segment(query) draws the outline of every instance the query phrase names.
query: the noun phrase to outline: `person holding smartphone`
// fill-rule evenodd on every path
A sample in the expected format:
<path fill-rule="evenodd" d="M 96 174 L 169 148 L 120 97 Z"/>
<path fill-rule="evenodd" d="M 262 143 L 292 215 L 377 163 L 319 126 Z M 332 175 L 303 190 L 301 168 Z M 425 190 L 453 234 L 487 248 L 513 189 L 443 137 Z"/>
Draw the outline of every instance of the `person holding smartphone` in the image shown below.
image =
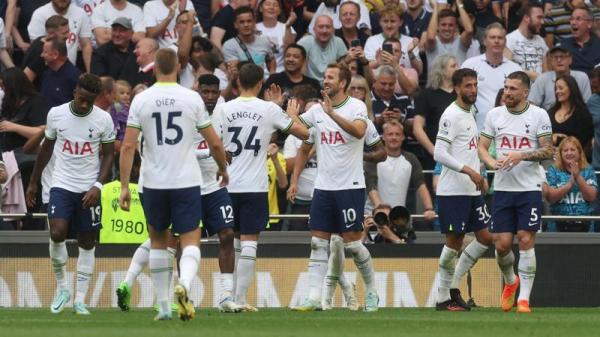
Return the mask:
<path fill-rule="evenodd" d="M 335 35 L 341 38 L 348 49 L 359 47 L 363 48 L 369 36 L 367 27 L 358 28 L 358 22 L 360 18 L 360 7 L 356 2 L 350 1 L 340 4 L 339 15 L 339 20 L 341 23 L 341 27 L 335 30 Z"/>

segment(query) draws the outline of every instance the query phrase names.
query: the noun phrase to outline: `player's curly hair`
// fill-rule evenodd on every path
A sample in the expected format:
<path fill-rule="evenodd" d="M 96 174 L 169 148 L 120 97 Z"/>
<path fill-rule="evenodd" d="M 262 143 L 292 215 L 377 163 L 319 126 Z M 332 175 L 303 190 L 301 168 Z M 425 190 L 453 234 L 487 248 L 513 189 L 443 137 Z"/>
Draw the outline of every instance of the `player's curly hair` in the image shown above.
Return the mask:
<path fill-rule="evenodd" d="M 97 94 L 101 93 L 102 89 L 102 83 L 100 79 L 97 75 L 87 73 L 81 75 L 78 80 L 77 87 L 85 90 L 93 94 Z"/>

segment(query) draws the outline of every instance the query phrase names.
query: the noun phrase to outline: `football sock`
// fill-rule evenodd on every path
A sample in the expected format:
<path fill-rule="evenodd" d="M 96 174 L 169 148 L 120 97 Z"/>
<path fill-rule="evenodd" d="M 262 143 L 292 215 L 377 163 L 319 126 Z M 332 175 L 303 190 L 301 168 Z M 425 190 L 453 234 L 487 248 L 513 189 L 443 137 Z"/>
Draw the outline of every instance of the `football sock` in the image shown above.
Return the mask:
<path fill-rule="evenodd" d="M 173 288 L 171 287 L 173 280 L 173 276 L 174 270 L 173 263 L 177 264 L 176 256 L 177 252 L 176 248 L 167 247 L 167 250 L 170 256 L 169 265 L 169 272 L 168 276 L 169 288 L 167 289 L 171 290 Z"/>
<path fill-rule="evenodd" d="M 171 260 L 170 255 L 166 249 L 151 249 L 149 255 L 149 265 L 151 274 L 151 278 L 154 286 L 154 293 L 160 308 L 160 313 L 165 313 L 170 312 L 169 293 L 169 279 L 168 281 L 169 265 Z"/>
<path fill-rule="evenodd" d="M 473 240 L 463 251 L 460 256 L 456 265 L 452 282 L 450 289 L 459 288 L 460 282 L 464 276 L 475 264 L 480 257 L 488 250 L 488 246 L 483 245 L 476 240 Z"/>
<path fill-rule="evenodd" d="M 241 252 L 241 242 L 239 238 L 234 238 L 234 259 L 233 280 L 233 287 L 234 292 L 233 294 L 235 298 L 235 292 L 237 281 L 237 268 Z"/>
<path fill-rule="evenodd" d="M 365 286 L 366 293 L 376 293 L 374 278 L 374 270 L 372 261 L 370 253 L 361 241 L 355 241 L 344 244 L 349 253 L 352 257 L 363 279 Z"/>
<path fill-rule="evenodd" d="M 67 289 L 66 272 L 66 265 L 68 258 L 68 253 L 66 247 L 65 241 L 61 242 L 56 242 L 50 239 L 49 244 L 49 253 L 51 260 L 53 269 L 57 284 L 57 288 L 62 290 Z"/>
<path fill-rule="evenodd" d="M 344 245 L 343 240 L 340 236 L 332 235 L 330 241 L 330 251 L 328 263 L 327 268 L 327 273 L 325 279 L 325 291 L 323 295 L 323 298 L 329 301 L 333 298 L 337 283 L 343 278 L 345 282 L 346 280 L 342 276 L 343 271 L 344 253 Z"/>
<path fill-rule="evenodd" d="M 500 256 L 497 251 L 495 251 L 496 259 L 502 273 L 503 277 L 505 283 L 510 285 L 516 283 L 516 276 L 514 272 L 514 262 L 515 258 L 511 249 L 509 253 L 504 256 Z"/>
<path fill-rule="evenodd" d="M 130 263 L 125 279 L 125 281 L 130 289 L 135 281 L 137 277 L 148 263 L 149 261 L 150 243 L 150 239 L 148 239 L 138 247 L 135 252 Z"/>
<path fill-rule="evenodd" d="M 231 296 L 233 293 L 233 274 L 231 273 L 221 273 L 220 276 L 220 283 L 222 298 L 226 296 Z"/>
<path fill-rule="evenodd" d="M 186 290 L 189 294 L 191 283 L 196 275 L 198 270 L 201 258 L 201 255 L 199 247 L 195 245 L 189 245 L 183 248 L 182 253 L 180 260 L 180 274 L 179 282 Z M 172 271 L 172 259 L 169 253 L 169 265 Z"/>
<path fill-rule="evenodd" d="M 444 246 L 440 255 L 439 264 L 439 278 L 438 293 L 437 302 L 442 303 L 450 299 L 450 287 L 454 276 L 455 268 L 458 252 L 455 250 L 445 245 Z"/>
<path fill-rule="evenodd" d="M 320 303 L 321 301 L 323 280 L 327 272 L 328 256 L 329 241 L 313 236 L 311 239 L 311 252 L 308 265 L 309 283 L 309 293 L 308 298 L 313 301 Z"/>
<path fill-rule="evenodd" d="M 246 297 L 247 290 L 254 276 L 256 260 L 257 241 L 241 241 L 241 250 L 236 272 L 237 281 L 235 294 L 237 303 L 242 304 L 247 304 Z"/>
<path fill-rule="evenodd" d="M 95 248 L 88 250 L 79 247 L 79 254 L 77 262 L 77 279 L 76 296 L 74 302 L 84 302 L 89 287 L 89 283 L 94 269 L 95 259 Z"/>
<path fill-rule="evenodd" d="M 520 258 L 518 264 L 518 272 L 520 280 L 520 290 L 518 300 L 525 300 L 529 301 L 530 294 L 532 289 L 535 277 L 536 269 L 536 261 L 535 250 L 536 249 L 532 248 L 527 250 L 520 250 Z"/>

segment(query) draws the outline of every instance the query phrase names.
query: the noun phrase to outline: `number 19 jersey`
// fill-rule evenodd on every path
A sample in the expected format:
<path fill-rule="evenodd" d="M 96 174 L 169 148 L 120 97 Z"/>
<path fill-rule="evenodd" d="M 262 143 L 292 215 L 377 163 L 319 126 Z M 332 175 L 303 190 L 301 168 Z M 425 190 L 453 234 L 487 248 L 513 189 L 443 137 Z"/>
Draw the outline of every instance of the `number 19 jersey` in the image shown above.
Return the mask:
<path fill-rule="evenodd" d="M 195 92 L 174 83 L 157 83 L 135 97 L 130 108 L 127 125 L 142 130 L 144 138 L 143 186 L 154 189 L 176 189 L 200 186 L 202 181 L 201 172 L 195 154 L 194 138 L 199 129 L 209 127 L 211 122 L 201 97 Z"/>
<path fill-rule="evenodd" d="M 220 121 L 220 127 L 223 137 L 223 142 L 226 150 L 232 154 L 232 161 L 228 171 L 230 178 L 228 188 L 230 193 L 268 192 L 267 151 L 273 132 L 277 130 L 286 131 L 292 126 L 293 120 L 276 104 L 254 97 L 239 97 L 231 101 L 216 106 L 213 113 L 215 121 Z"/>

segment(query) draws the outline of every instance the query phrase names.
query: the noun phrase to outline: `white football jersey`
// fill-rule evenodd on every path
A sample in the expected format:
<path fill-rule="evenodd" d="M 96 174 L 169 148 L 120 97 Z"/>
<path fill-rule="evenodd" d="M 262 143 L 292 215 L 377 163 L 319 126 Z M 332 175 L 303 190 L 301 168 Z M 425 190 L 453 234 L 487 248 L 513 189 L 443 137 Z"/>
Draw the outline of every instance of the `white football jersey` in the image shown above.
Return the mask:
<path fill-rule="evenodd" d="M 218 171 L 218 166 L 211 154 L 207 142 L 200 133 L 197 133 L 195 137 L 195 143 L 194 141 L 196 157 L 201 170 L 202 176 L 201 195 L 206 195 L 214 192 L 224 187 L 219 187 L 219 181 L 215 178 Z M 216 131 L 220 133 L 219 121 L 213 121 Z M 217 106 L 220 104 L 218 101 Z"/>
<path fill-rule="evenodd" d="M 47 139 L 56 141 L 53 153 L 56 158 L 51 186 L 61 188 L 76 193 L 87 192 L 97 180 L 100 170 L 100 143 L 113 143 L 115 139 L 114 125 L 109 113 L 95 106 L 85 115 L 76 115 L 71 108 L 71 102 L 52 108 L 48 113 L 45 135 Z"/>
<path fill-rule="evenodd" d="M 276 104 L 254 97 L 239 97 L 231 101 L 216 106 L 213 113 L 215 121 L 220 120 L 219 127 L 222 131 L 224 145 L 226 150 L 232 154 L 232 162 L 228 169 L 230 178 L 228 189 L 230 193 L 256 192 L 268 192 L 267 149 L 273 133 L 277 130 L 287 131 L 293 125 L 293 120 Z"/>
<path fill-rule="evenodd" d="M 168 16 L 169 8 L 164 4 L 163 0 L 153 0 L 145 3 L 143 9 L 143 15 L 146 28 L 150 27 L 154 27 L 161 23 Z M 175 28 L 176 23 L 176 19 L 180 12 L 178 5 L 174 17 L 169 23 L 161 36 L 157 38 L 160 48 L 164 48 L 176 43 L 178 39 L 178 35 Z M 195 10 L 194 9 L 192 2 L 186 0 L 186 4 L 185 9 L 189 11 Z"/>
<path fill-rule="evenodd" d="M 486 117 L 484 128 L 480 135 L 495 140 L 497 158 L 500 159 L 510 152 L 528 152 L 540 148 L 538 138 L 552 135 L 551 123 L 547 112 L 543 109 L 528 103 L 524 110 L 520 112 L 509 112 L 505 105 L 491 110 Z M 540 166 L 538 162 L 522 161 L 510 170 L 496 170 L 493 187 L 498 191 L 538 191 L 542 189 L 543 176 L 540 172 Z"/>
<path fill-rule="evenodd" d="M 363 157 L 364 137 L 359 139 L 354 137 L 345 131 L 330 117 L 324 111 L 320 104 L 316 104 L 299 117 L 308 126 L 315 129 L 313 138 L 306 141 L 315 144 L 319 162 L 315 184 L 315 189 L 335 191 L 340 190 L 365 188 L 365 183 L 363 171 Z M 333 107 L 335 112 L 349 121 L 360 120 L 368 124 L 366 105 L 362 101 L 348 96 L 341 104 Z M 366 134 L 369 134 L 367 129 Z"/>
<path fill-rule="evenodd" d="M 480 163 L 477 146 L 479 135 L 475 118 L 475 110 L 473 106 L 469 111 L 465 110 L 454 102 L 447 107 L 440 118 L 439 129 L 436 139 L 450 144 L 448 151 L 451 156 L 461 163 L 468 166 L 477 172 L 480 172 Z M 443 166 L 437 189 L 436 194 L 449 196 L 456 195 L 467 195 L 474 196 L 480 194 L 475 185 L 466 174 L 452 170 L 445 166 Z"/>
<path fill-rule="evenodd" d="M 301 200 L 308 201 L 312 200 L 313 193 L 317 172 L 317 158 L 316 154 L 308 159 L 298 179 L 298 189 L 296 194 L 296 198 Z M 301 146 L 303 142 L 302 140 L 293 135 L 289 135 L 286 139 L 283 152 L 286 159 L 290 158 L 294 158 L 297 156 L 298 150 Z M 311 130 L 311 134 L 315 131 Z"/>
<path fill-rule="evenodd" d="M 159 82 L 135 97 L 130 108 L 127 126 L 140 129 L 144 134 L 143 149 L 143 187 L 155 189 L 176 189 L 200 186 L 202 181 L 201 174 L 195 154 L 194 145 L 194 139 L 199 129 L 209 127 L 211 122 L 201 97 L 195 92 L 174 83 Z"/>

